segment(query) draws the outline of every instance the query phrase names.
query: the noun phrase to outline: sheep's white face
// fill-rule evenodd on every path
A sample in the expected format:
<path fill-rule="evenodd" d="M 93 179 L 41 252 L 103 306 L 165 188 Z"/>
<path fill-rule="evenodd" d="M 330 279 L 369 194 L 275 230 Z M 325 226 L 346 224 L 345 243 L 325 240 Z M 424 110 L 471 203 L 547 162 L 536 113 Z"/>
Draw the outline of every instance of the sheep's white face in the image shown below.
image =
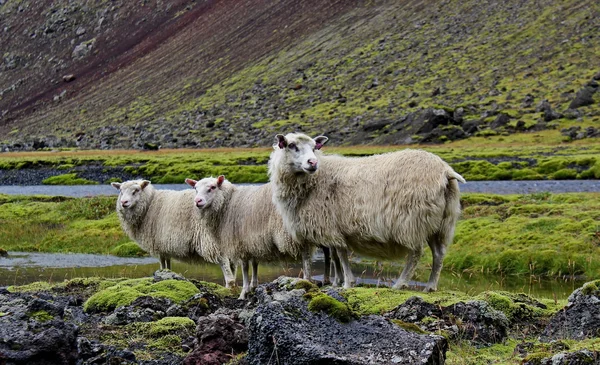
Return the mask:
<path fill-rule="evenodd" d="M 197 207 L 201 209 L 208 208 L 219 193 L 219 189 L 225 180 L 225 177 L 222 175 L 217 178 L 205 178 L 201 180 L 197 181 L 190 179 L 185 180 L 187 184 L 191 186 L 196 190 L 196 194 L 194 200 Z"/>
<path fill-rule="evenodd" d="M 281 135 L 282 134 L 277 135 L 277 147 L 281 149 L 285 154 L 285 160 L 287 165 L 291 168 L 293 172 L 302 172 L 312 174 L 317 171 L 319 161 L 314 151 L 318 150 L 327 142 L 328 138 L 324 136 L 319 136 L 313 139 L 303 134 L 291 133 L 285 136 Z"/>
<path fill-rule="evenodd" d="M 127 181 L 123 183 L 110 183 L 113 187 L 120 191 L 118 199 L 118 203 L 121 207 L 125 209 L 129 209 L 133 208 L 140 199 L 143 191 L 151 182 L 147 180 L 137 180 L 135 181 Z"/>

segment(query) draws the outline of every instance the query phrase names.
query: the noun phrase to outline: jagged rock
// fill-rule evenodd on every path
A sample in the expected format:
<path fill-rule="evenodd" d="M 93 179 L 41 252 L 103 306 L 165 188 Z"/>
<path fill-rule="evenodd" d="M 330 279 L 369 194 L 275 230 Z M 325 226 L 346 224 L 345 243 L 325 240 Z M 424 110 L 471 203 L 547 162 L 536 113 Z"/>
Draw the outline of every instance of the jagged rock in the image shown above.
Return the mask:
<path fill-rule="evenodd" d="M 563 117 L 563 115 L 553 110 L 548 100 L 545 99 L 540 102 L 536 108 L 536 112 L 542 112 L 543 114 L 544 121 L 549 122 Z"/>
<path fill-rule="evenodd" d="M 596 280 L 585 284 L 580 288 L 576 289 L 569 297 L 567 306 L 554 315 L 540 337 L 540 341 L 547 341 L 559 339 L 573 339 L 580 340 L 600 336 L 600 280 Z"/>
<path fill-rule="evenodd" d="M 116 308 L 111 314 L 104 318 L 104 323 L 111 325 L 124 325 L 136 322 L 149 322 L 158 320 L 167 316 L 168 309 L 174 304 L 170 299 L 147 296 L 143 296 L 134 300 L 130 305 Z"/>
<path fill-rule="evenodd" d="M 547 358 L 541 359 L 542 360 L 537 359 L 532 361 L 527 361 L 522 364 L 527 365 L 581 365 L 598 364 L 600 357 L 600 351 L 592 351 L 585 349 L 573 352 L 560 353 Z"/>
<path fill-rule="evenodd" d="M 510 121 L 510 116 L 506 115 L 508 114 L 500 113 L 496 118 L 490 125 L 490 128 L 495 129 L 506 126 Z"/>
<path fill-rule="evenodd" d="M 444 307 L 425 302 L 422 298 L 414 296 L 391 311 L 385 314 L 386 317 L 416 324 L 424 330 L 432 332 L 442 330 L 448 332 L 451 337 L 469 341 L 476 345 L 488 345 L 492 343 L 501 343 L 508 335 L 509 321 L 503 313 L 492 308 L 487 302 L 479 301 L 460 302 L 450 306 Z M 422 320 L 428 318 L 427 323 Z"/>
<path fill-rule="evenodd" d="M 465 303 L 460 302 L 444 309 L 450 312 L 456 318 L 460 319 L 460 323 L 456 323 L 459 330 L 457 335 L 461 338 L 472 342 L 479 345 L 481 344 L 485 345 L 493 343 L 501 343 L 507 336 L 510 323 L 504 313 L 494 309 L 486 301 L 470 301 Z"/>
<path fill-rule="evenodd" d="M 576 109 L 585 106 L 594 104 L 593 94 L 596 92 L 597 88 L 588 85 L 583 87 L 582 89 L 578 91 L 575 97 L 569 105 L 569 109 Z"/>
<path fill-rule="evenodd" d="M 280 364 L 395 364 L 444 364 L 447 347 L 446 339 L 440 336 L 430 335 L 421 335 L 407 331 L 380 316 L 371 315 L 345 323 L 340 323 L 334 318 L 322 312 L 312 312 L 308 310 L 307 301 L 300 295 L 282 296 L 277 293 L 283 287 L 272 283 L 258 287 L 256 295 L 260 303 L 250 321 L 249 328 L 249 347 L 247 359 L 248 364 L 268 364 L 275 355 Z M 291 291 L 301 294 L 304 290 L 295 289 Z M 283 300 L 267 300 L 276 297 Z"/>
<path fill-rule="evenodd" d="M 431 132 L 439 126 L 456 125 L 457 123 L 448 112 L 442 109 L 432 109 L 430 108 L 423 111 L 416 119 L 417 125 L 421 127 L 419 129 L 416 134 L 422 134 Z"/>
<path fill-rule="evenodd" d="M 414 296 L 384 315 L 388 318 L 401 320 L 403 321 L 413 323 L 421 321 L 424 317 L 433 317 L 442 318 L 442 310 L 440 306 L 425 302 L 421 297 Z"/>
<path fill-rule="evenodd" d="M 463 131 L 468 135 L 472 135 L 479 131 L 480 130 L 479 126 L 480 126 L 482 122 L 478 120 L 470 120 L 472 121 L 467 121 L 462 124 Z"/>
<path fill-rule="evenodd" d="M 70 323 L 65 323 L 61 316 L 64 310 L 65 300 L 54 301 L 53 296 L 47 296 L 47 299 L 35 298 L 28 295 L 20 295 L 0 294 L 0 310 L 6 310 L 10 314 L 0 317 L 0 362 L 8 364 L 30 364 L 34 365 L 57 364 L 74 364 L 77 359 L 77 341 L 78 327 Z"/>
<path fill-rule="evenodd" d="M 248 347 L 248 334 L 246 329 L 239 318 L 236 311 L 228 310 L 220 310 L 217 312 L 205 317 L 200 318 L 197 323 L 195 347 L 194 351 L 185 358 L 184 364 L 189 365 L 218 365 L 226 363 L 231 360 L 231 356 L 246 351 Z"/>
<path fill-rule="evenodd" d="M 73 50 L 72 54 L 72 58 L 77 59 L 81 59 L 87 57 L 91 52 L 94 47 L 96 40 L 94 37 L 93 39 L 83 42 L 77 45 Z"/>
<path fill-rule="evenodd" d="M 165 280 L 186 280 L 184 277 L 170 270 L 166 269 L 160 269 L 154 272 L 154 280 L 155 282 L 159 282 Z"/>
<path fill-rule="evenodd" d="M 535 100 L 532 94 L 527 94 L 524 98 L 522 102 L 523 109 L 524 108 L 528 108 L 532 106 Z"/>
<path fill-rule="evenodd" d="M 70 74 L 63 76 L 63 81 L 67 83 L 75 80 L 76 78 L 77 77 L 73 74 Z"/>

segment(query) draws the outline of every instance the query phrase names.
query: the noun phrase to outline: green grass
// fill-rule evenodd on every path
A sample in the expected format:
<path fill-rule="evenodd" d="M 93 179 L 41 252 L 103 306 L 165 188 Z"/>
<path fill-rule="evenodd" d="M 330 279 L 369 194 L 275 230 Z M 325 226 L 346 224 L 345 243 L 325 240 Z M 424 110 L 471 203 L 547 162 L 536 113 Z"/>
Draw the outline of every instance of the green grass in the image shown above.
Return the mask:
<path fill-rule="evenodd" d="M 474 137 L 466 141 L 460 141 L 439 146 L 425 145 L 415 145 L 410 148 L 422 148 L 440 156 L 468 180 L 595 179 L 600 178 L 600 145 L 592 140 L 582 141 L 566 144 L 552 138 L 559 135 L 558 131 L 543 131 L 535 134 L 516 135 L 488 138 Z M 148 152 L 128 151 L 81 151 L 14 153 L 0 154 L 0 169 L 42 168 L 58 168 L 62 166 L 83 166 L 91 164 L 101 164 L 107 168 L 120 167 L 135 176 L 142 176 L 156 183 L 184 183 L 184 179 L 224 175 L 231 181 L 238 183 L 268 182 L 267 166 L 270 150 L 266 148 L 237 149 L 191 150 L 169 150 Z M 347 156 L 363 156 L 394 151 L 405 148 L 405 146 L 370 146 L 334 147 L 326 146 L 323 151 L 327 154 L 341 154 Z M 79 178 L 73 173 L 47 178 L 43 183 L 64 185 L 90 183 Z"/>
<path fill-rule="evenodd" d="M 499 274 L 503 276 L 518 275 L 568 277 L 583 275 L 588 278 L 600 277 L 600 193 L 579 193 L 559 194 L 539 193 L 525 195 L 464 194 L 462 198 L 463 213 L 458 223 L 454 242 L 449 248 L 444 264 L 446 269 L 458 272 L 477 272 Z M 136 255 L 143 254 L 121 230 L 115 210 L 115 197 L 72 198 L 35 196 L 16 196 L 0 195 L 0 241 L 6 251 L 98 253 L 121 255 Z M 422 263 L 427 266 L 432 260 L 428 249 Z"/>

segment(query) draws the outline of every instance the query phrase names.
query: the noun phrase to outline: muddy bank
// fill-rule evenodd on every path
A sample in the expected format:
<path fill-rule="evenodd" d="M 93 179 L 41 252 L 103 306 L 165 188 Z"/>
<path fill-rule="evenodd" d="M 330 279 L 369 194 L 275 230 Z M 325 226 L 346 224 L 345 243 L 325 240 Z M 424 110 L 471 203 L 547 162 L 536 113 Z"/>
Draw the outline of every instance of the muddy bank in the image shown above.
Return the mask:
<path fill-rule="evenodd" d="M 496 350 L 496 363 L 565 364 L 594 363 L 600 354 L 593 346 L 600 329 L 597 319 L 600 315 L 598 282 L 589 283 L 574 292 L 567 303 L 536 299 L 527 295 L 498 292 L 486 292 L 476 296 L 455 292 L 424 293 L 376 288 L 357 288 L 345 290 L 328 287 L 322 288 L 303 280 L 286 277 L 259 286 L 248 301 L 234 299 L 237 293 L 215 284 L 186 279 L 169 271 L 158 271 L 151 277 L 136 279 L 75 279 L 52 285 L 41 283 L 24 287 L 0 288 L 0 364 L 88 364 L 109 363 L 132 364 L 296 364 L 300 363 L 373 364 L 456 363 L 456 355 L 470 362 L 488 350 L 509 347 L 510 356 Z M 461 352 L 467 347 L 473 349 L 472 358 Z"/>

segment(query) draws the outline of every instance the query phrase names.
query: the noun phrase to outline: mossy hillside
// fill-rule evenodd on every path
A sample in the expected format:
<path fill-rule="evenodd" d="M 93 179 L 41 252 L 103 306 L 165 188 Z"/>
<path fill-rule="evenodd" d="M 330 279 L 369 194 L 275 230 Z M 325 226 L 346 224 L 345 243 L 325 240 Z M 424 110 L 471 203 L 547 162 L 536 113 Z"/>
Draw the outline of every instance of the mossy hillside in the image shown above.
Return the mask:
<path fill-rule="evenodd" d="M 457 226 L 455 239 L 445 259 L 445 267 L 458 271 L 469 270 L 510 275 L 517 274 L 542 275 L 560 277 L 572 277 L 581 274 L 590 279 L 600 276 L 600 261 L 596 260 L 600 252 L 600 226 L 598 222 L 600 215 L 600 195 L 596 193 L 576 193 L 560 194 L 538 193 L 528 195 L 497 196 L 474 194 L 465 194 L 462 201 L 463 208 L 462 217 Z"/>
<path fill-rule="evenodd" d="M 151 278 L 143 278 L 141 279 L 132 279 L 121 282 L 115 285 L 99 291 L 90 297 L 84 304 L 84 310 L 88 312 L 103 312 L 112 310 L 120 306 L 128 305 L 139 297 L 148 295 L 158 297 L 167 298 L 177 303 L 181 303 L 199 292 L 198 288 L 193 284 L 187 281 L 175 280 L 166 280 L 154 283 Z"/>
<path fill-rule="evenodd" d="M 588 4 L 580 10 L 558 15 L 571 5 L 547 3 L 535 7 L 530 4 L 493 4 L 470 1 L 453 2 L 417 10 L 409 6 L 384 6 L 362 25 L 354 25 L 350 34 L 345 27 L 344 37 L 328 37 L 318 34 L 273 57 L 246 68 L 225 82 L 208 89 L 202 97 L 174 110 L 174 114 L 200 109 L 209 117 L 215 115 L 227 121 L 249 118 L 244 109 L 250 105 L 267 104 L 273 100 L 284 100 L 284 106 L 263 115 L 259 108 L 256 121 L 250 120 L 251 127 L 276 131 L 295 126 L 316 130 L 325 130 L 331 125 L 342 126 L 358 116 L 358 121 L 397 119 L 404 113 L 423 107 L 439 106 L 452 110 L 462 107 L 477 118 L 481 109 L 501 109 L 529 125 L 541 115 L 533 108 L 524 108 L 521 104 L 526 95 L 547 99 L 555 106 L 565 109 L 571 96 L 560 95 L 563 86 L 577 91 L 596 71 L 588 61 L 599 54 L 592 47 L 578 46 L 578 41 L 560 42 L 574 36 L 567 26 L 556 26 L 553 17 L 570 18 L 576 23 L 589 17 L 588 11 L 598 12 L 598 6 Z M 439 32 L 454 27 L 453 22 L 462 19 L 470 24 L 470 32 Z M 269 99 L 261 101 L 250 91 L 258 85 L 254 80 L 261 80 L 259 86 Z M 410 18 L 416 26 L 402 25 L 393 20 Z M 581 32 L 592 35 L 594 29 L 588 26 Z M 423 51 L 418 44 L 427 44 L 430 51 Z M 514 6 L 518 6 L 519 20 L 514 17 Z M 547 43 L 536 41 L 542 33 Z M 448 15 L 440 19 L 433 15 L 441 13 Z M 485 18 L 475 22 L 484 12 Z M 589 70 L 584 76 L 580 70 Z M 360 17 L 361 9 L 354 15 Z M 332 24 L 332 32 L 338 28 Z"/>
<path fill-rule="evenodd" d="M 0 240 L 6 250 L 14 251 L 98 253 L 106 254 L 119 245 L 130 242 L 121 229 L 115 210 L 115 197 L 108 197 L 102 196 L 87 198 L 75 198 L 36 196 L 18 196 L 0 195 Z"/>

